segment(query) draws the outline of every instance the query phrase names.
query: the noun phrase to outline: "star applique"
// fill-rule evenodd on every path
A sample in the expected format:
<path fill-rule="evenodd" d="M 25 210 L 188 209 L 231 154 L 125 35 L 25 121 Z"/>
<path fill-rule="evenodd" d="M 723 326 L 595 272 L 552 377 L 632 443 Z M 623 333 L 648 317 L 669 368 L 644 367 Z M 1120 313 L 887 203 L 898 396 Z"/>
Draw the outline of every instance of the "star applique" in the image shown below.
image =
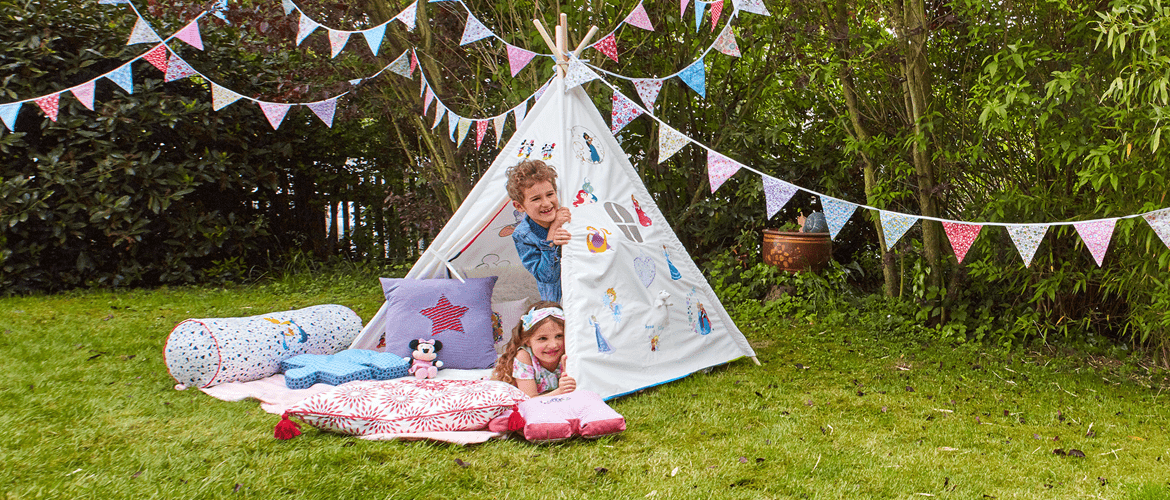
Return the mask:
<path fill-rule="evenodd" d="M 420 311 L 421 314 L 429 318 L 433 322 L 432 329 L 432 336 L 437 335 L 446 330 L 451 330 L 459 332 L 464 332 L 460 319 L 468 310 L 468 307 L 452 305 L 444 295 L 442 295 L 435 306 Z"/>

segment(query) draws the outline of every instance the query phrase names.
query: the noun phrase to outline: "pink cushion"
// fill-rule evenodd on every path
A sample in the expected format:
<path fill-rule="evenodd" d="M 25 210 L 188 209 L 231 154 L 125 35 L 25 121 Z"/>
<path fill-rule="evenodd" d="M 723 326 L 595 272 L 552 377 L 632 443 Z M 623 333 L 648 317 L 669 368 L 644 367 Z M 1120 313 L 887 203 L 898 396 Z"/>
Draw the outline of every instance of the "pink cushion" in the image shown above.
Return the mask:
<path fill-rule="evenodd" d="M 345 384 L 323 393 L 312 396 L 296 404 L 288 410 L 288 415 L 299 417 L 307 423 L 323 430 L 352 435 L 401 434 L 443 431 L 464 431 L 485 429 L 490 421 L 517 404 L 528 399 L 527 395 L 515 387 L 499 381 L 398 379 L 386 381 L 362 381 Z"/>
<path fill-rule="evenodd" d="M 568 394 L 553 396 L 539 396 L 518 404 L 518 411 L 523 420 L 523 431 L 526 439 L 533 442 L 559 441 L 578 435 L 587 438 L 595 438 L 624 431 L 626 427 L 624 418 L 606 404 L 598 394 L 587 390 L 577 390 Z"/>

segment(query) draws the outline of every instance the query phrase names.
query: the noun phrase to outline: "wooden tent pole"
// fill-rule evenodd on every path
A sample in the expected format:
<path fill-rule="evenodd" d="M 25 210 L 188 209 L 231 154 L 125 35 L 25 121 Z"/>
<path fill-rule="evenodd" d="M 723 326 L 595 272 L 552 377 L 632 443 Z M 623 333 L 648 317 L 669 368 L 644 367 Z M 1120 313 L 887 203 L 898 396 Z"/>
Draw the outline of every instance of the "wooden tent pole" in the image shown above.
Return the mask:
<path fill-rule="evenodd" d="M 545 27 L 541 21 L 537 19 L 534 19 L 533 22 L 551 52 L 555 55 L 556 49 L 556 45 L 552 39 L 549 35 Z"/>
<path fill-rule="evenodd" d="M 575 57 L 581 58 L 581 52 L 585 49 L 588 44 L 598 31 L 598 27 L 595 25 L 591 27 L 591 28 L 585 37 L 581 41 L 573 53 Z"/>

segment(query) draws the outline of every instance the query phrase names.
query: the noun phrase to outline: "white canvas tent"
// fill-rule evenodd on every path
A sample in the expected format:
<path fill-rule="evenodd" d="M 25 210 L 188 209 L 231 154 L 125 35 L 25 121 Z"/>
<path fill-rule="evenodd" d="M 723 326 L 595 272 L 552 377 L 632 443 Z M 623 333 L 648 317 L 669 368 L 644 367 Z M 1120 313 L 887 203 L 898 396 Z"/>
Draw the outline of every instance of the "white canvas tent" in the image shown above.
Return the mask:
<path fill-rule="evenodd" d="M 562 304 L 566 314 L 566 347 L 569 374 L 577 379 L 579 388 L 591 390 L 608 399 L 686 376 L 754 353 L 656 206 L 653 199 L 592 102 L 580 87 L 564 91 L 564 78 L 558 77 L 536 104 L 464 202 L 406 276 L 419 279 L 499 276 L 492 303 L 525 298 L 539 300 L 535 280 L 521 265 L 510 233 L 523 214 L 514 210 L 506 192 L 506 169 L 526 159 L 541 159 L 557 168 L 561 204 L 572 209 L 572 220 L 566 227 L 574 237 L 562 250 Z M 354 348 L 372 349 L 388 326 L 384 306 L 353 343 Z"/>

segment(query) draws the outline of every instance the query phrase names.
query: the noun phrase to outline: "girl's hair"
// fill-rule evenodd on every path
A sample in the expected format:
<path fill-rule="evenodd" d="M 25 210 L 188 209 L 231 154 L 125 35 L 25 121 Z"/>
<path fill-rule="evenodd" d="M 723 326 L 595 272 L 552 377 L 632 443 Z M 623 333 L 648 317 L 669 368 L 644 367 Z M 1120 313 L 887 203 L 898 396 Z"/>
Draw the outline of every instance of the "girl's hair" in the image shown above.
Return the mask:
<path fill-rule="evenodd" d="M 525 160 L 507 170 L 507 191 L 510 199 L 523 203 L 525 190 L 540 182 L 547 181 L 555 187 L 556 185 L 557 173 L 553 167 L 540 160 Z"/>
<path fill-rule="evenodd" d="M 512 375 L 514 359 L 521 348 L 526 345 L 533 336 L 536 329 L 549 321 L 556 322 L 564 330 L 564 321 L 558 318 L 550 316 L 536 322 L 529 330 L 524 330 L 520 321 L 512 330 L 512 336 L 496 363 L 491 379 L 505 382 L 512 385 L 516 385 L 515 380 Z M 557 302 L 547 301 L 538 301 L 530 307 L 528 311 L 550 307 L 561 307 Z M 533 363 L 537 363 L 534 358 Z"/>

